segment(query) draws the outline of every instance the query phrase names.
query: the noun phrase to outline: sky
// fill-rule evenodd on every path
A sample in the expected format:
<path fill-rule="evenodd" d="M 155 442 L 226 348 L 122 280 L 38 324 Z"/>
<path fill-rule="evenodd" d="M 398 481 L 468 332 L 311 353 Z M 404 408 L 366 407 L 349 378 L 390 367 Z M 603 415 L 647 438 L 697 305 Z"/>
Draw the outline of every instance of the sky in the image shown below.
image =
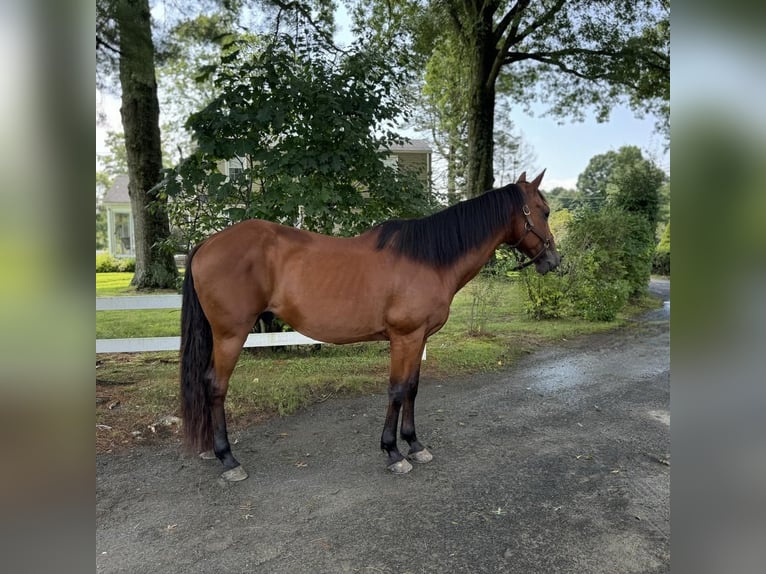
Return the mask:
<path fill-rule="evenodd" d="M 559 186 L 574 189 L 577 178 L 593 156 L 616 150 L 625 145 L 635 145 L 641 149 L 645 158 L 653 160 L 657 166 L 669 172 L 669 153 L 664 152 L 665 138 L 655 132 L 655 116 L 648 116 L 640 120 L 627 106 L 620 106 L 612 111 L 608 122 L 598 123 L 592 113 L 585 122 L 558 124 L 556 119 L 544 117 L 531 117 L 520 113 L 511 118 L 526 142 L 533 148 L 537 158 L 537 166 L 531 171 L 546 169 L 543 187 L 549 189 Z"/>

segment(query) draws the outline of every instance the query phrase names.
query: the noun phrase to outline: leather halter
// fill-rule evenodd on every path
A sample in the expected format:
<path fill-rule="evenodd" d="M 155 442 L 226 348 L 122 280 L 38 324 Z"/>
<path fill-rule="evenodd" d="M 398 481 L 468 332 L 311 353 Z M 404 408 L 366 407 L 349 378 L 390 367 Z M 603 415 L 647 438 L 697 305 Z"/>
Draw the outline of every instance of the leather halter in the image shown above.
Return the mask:
<path fill-rule="evenodd" d="M 523 207 L 522 212 L 525 217 L 525 231 L 516 243 L 508 245 L 516 252 L 517 261 L 520 263 L 510 271 L 517 271 L 523 269 L 537 261 L 548 249 L 552 238 L 550 237 L 543 237 L 535 228 L 534 223 L 530 220 L 531 211 L 526 203 Z M 522 261 L 525 256 L 518 248 L 525 238 L 530 232 L 537 236 L 543 242 L 543 246 L 540 251 L 527 261 Z"/>

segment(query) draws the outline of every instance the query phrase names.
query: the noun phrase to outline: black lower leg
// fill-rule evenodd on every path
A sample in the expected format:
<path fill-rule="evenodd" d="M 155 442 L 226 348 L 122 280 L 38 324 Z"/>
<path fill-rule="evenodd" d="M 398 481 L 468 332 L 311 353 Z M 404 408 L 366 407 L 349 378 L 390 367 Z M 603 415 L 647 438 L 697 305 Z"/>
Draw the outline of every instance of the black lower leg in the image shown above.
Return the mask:
<path fill-rule="evenodd" d="M 396 435 L 400 410 L 402 405 L 403 391 L 400 385 L 391 384 L 389 388 L 389 404 L 383 431 L 381 438 L 381 449 L 385 451 L 388 455 L 388 463 L 393 464 L 403 459 L 403 455 L 399 451 L 397 446 Z"/>
<path fill-rule="evenodd" d="M 416 434 L 414 418 L 414 404 L 418 389 L 419 377 L 419 371 L 406 383 L 405 394 L 403 404 L 401 431 L 401 438 L 410 445 L 409 454 L 412 454 L 424 450 L 425 447 L 418 441 Z"/>
<path fill-rule="evenodd" d="M 222 401 L 220 402 L 215 402 L 212 408 L 213 428 L 213 449 L 216 456 L 222 463 L 227 470 L 234 468 L 241 464 L 232 456 L 230 444 L 228 439 L 224 409 Z"/>

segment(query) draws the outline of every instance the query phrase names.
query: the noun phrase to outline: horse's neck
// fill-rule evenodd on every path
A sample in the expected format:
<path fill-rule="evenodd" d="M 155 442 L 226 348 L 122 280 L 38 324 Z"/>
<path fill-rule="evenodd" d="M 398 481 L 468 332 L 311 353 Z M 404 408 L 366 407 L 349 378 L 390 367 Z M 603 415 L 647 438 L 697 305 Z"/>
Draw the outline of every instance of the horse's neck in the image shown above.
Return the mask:
<path fill-rule="evenodd" d="M 454 291 L 457 292 L 479 273 L 482 268 L 489 260 L 494 252 L 503 241 L 502 235 L 498 235 L 484 243 L 478 248 L 468 253 L 459 259 L 454 266 L 450 269 L 450 273 L 454 287 Z"/>

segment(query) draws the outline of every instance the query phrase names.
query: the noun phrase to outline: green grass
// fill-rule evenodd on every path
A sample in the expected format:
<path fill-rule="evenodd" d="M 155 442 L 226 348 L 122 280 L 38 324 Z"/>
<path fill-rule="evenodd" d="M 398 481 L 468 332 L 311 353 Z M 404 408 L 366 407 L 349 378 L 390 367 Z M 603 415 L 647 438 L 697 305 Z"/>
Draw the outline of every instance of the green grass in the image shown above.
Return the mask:
<path fill-rule="evenodd" d="M 130 295 L 146 294 L 144 293 L 138 293 L 134 287 L 130 286 L 130 282 L 135 274 L 131 272 L 109 272 L 107 273 L 96 273 L 96 296 L 100 297 Z M 161 290 L 152 290 L 151 293 L 156 294 L 170 293 L 169 294 L 177 293 L 176 289 L 165 289 Z M 179 273 L 183 276 L 184 270 L 179 269 Z"/>
<path fill-rule="evenodd" d="M 102 311 L 96 312 L 96 339 L 122 338 L 176 336 L 180 335 L 180 309 L 155 309 L 153 310 Z M 102 297 L 140 294 L 129 285 L 134 273 L 114 272 L 112 273 L 96 273 L 96 297 Z M 175 294 L 176 290 L 156 290 L 151 293 L 162 293 Z"/>
<path fill-rule="evenodd" d="M 112 296 L 123 295 L 132 293 L 135 294 L 135 289 L 130 287 L 130 282 L 134 274 L 129 272 L 114 272 L 110 273 L 96 273 L 96 297 L 107 296 Z"/>
<path fill-rule="evenodd" d="M 234 429 L 266 416 L 289 414 L 311 403 L 331 397 L 373 392 L 386 392 L 388 371 L 388 343 L 363 343 L 343 346 L 324 345 L 318 351 L 311 347 L 295 347 L 286 351 L 264 349 L 243 351 L 230 383 L 227 408 Z M 626 315 L 616 322 L 594 323 L 571 319 L 546 321 L 530 320 L 524 312 L 522 287 L 514 282 L 496 281 L 488 287 L 480 283 L 493 280 L 478 278 L 478 290 L 469 285 L 455 296 L 449 320 L 442 330 L 429 339 L 426 359 L 422 368 L 423 378 L 448 379 L 455 376 L 496 370 L 508 366 L 524 354 L 572 336 L 612 329 L 625 321 Z M 178 401 L 178 354 L 171 353 L 100 355 L 97 368 L 97 396 L 103 398 L 97 408 L 97 422 L 111 427 L 106 442 L 108 447 L 132 441 L 131 430 L 144 429 L 159 416 L 176 413 Z M 97 338 L 179 335 L 180 310 L 96 312 Z M 125 279 L 103 278 L 102 285 L 112 293 L 125 288 Z M 491 298 L 481 317 L 476 318 L 474 299 L 476 293 Z M 647 299 L 629 312 L 653 306 L 654 300 Z M 481 325 L 481 334 L 470 334 L 470 326 Z M 119 399 L 121 406 L 115 411 L 106 407 Z"/>

